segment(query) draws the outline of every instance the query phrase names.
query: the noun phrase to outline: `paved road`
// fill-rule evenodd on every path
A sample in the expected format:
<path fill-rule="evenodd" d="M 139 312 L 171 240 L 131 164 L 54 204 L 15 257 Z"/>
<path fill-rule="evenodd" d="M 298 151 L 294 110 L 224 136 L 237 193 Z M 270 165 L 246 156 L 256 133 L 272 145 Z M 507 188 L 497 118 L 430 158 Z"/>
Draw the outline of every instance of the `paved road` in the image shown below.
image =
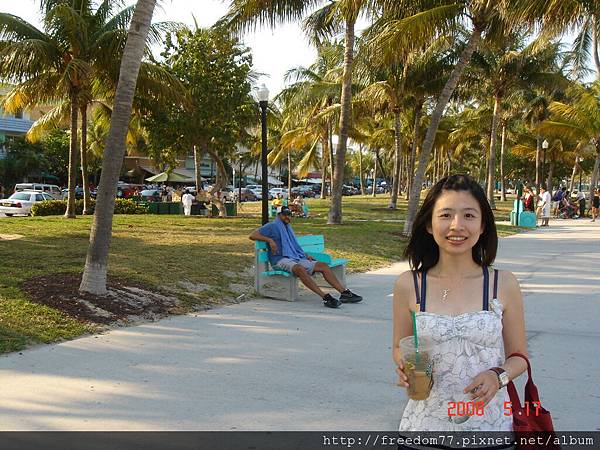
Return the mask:
<path fill-rule="evenodd" d="M 407 267 L 399 263 L 391 268 L 350 277 L 351 287 L 366 296 L 364 304 L 346 305 L 338 311 L 323 308 L 311 294 L 292 304 L 264 299 L 125 329 L 0 357 L 0 385 L 3 391 L 0 406 L 0 430 L 395 430 L 406 399 L 404 392 L 396 387 L 390 353 L 390 290 L 396 275 Z M 521 280 L 525 294 L 527 334 L 536 380 L 545 406 L 553 412 L 556 427 L 563 430 L 600 430 L 599 360 L 596 355 L 600 340 L 597 322 L 600 312 L 600 225 L 582 221 L 560 221 L 548 229 L 537 230 L 501 240 L 498 266 L 513 270 Z"/>

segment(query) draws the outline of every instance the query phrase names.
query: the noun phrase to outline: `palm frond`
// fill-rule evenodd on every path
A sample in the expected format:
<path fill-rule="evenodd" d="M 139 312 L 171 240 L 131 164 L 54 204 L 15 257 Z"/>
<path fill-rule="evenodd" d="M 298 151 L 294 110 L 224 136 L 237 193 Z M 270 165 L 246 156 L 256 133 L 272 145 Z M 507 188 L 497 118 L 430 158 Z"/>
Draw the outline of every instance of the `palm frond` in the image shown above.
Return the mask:
<path fill-rule="evenodd" d="M 67 101 L 63 101 L 45 114 L 39 119 L 32 124 L 26 135 L 27 139 L 31 142 L 37 142 L 46 134 L 51 130 L 56 129 L 67 124 L 70 116 L 70 103 Z"/>
<path fill-rule="evenodd" d="M 232 0 L 228 12 L 218 23 L 223 25 L 234 32 L 240 34 L 247 31 L 252 31 L 259 27 L 266 26 L 273 28 L 278 24 L 288 22 L 296 22 L 303 18 L 308 11 L 314 7 L 319 6 L 321 2 L 320 0 Z"/>
<path fill-rule="evenodd" d="M 45 33 L 26 21 L 19 17 L 11 14 L 0 12 L 0 40 L 12 41 L 19 40 L 39 40 L 43 41 L 47 39 L 47 35 Z"/>

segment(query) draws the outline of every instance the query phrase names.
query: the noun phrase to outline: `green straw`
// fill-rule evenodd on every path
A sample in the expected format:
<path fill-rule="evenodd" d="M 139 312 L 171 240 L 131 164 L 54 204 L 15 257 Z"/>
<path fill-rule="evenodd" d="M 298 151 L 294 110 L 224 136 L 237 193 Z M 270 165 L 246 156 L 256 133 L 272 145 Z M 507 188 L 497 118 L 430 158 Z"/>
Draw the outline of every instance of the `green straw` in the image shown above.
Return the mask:
<path fill-rule="evenodd" d="M 416 357 L 416 363 L 420 362 L 419 345 L 419 343 L 417 331 L 416 316 L 416 312 L 415 311 L 411 311 L 412 318 L 413 332 L 413 337 L 415 349 Z"/>

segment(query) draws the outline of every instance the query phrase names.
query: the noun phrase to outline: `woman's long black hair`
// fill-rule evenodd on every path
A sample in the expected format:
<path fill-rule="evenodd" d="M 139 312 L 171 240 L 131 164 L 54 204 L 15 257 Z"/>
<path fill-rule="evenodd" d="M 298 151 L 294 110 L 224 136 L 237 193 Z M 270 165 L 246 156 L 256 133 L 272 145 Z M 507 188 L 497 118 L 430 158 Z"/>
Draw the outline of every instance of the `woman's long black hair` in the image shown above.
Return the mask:
<path fill-rule="evenodd" d="M 498 241 L 494 215 L 488 202 L 484 191 L 478 183 L 467 175 L 458 174 L 443 178 L 430 189 L 424 201 L 415 218 L 409 243 L 405 250 L 404 255 L 409 261 L 411 268 L 421 272 L 426 271 L 437 264 L 439 257 L 439 247 L 432 234 L 427 231 L 427 227 L 431 225 L 433 211 L 435 203 L 444 190 L 465 191 L 470 192 L 478 202 L 482 212 L 482 221 L 484 230 L 472 251 L 473 261 L 484 267 L 492 264 L 496 257 Z"/>

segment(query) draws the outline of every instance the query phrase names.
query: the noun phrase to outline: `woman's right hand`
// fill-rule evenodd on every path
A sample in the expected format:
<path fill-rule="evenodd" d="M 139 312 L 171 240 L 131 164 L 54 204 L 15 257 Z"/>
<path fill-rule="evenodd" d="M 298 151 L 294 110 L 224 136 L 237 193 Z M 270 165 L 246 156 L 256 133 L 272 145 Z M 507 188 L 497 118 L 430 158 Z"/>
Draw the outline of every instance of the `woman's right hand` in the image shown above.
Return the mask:
<path fill-rule="evenodd" d="M 408 378 L 405 372 L 404 371 L 404 366 L 403 362 L 400 362 L 396 369 L 396 373 L 397 373 L 399 378 L 398 379 L 397 386 L 402 386 L 400 387 L 408 388 L 409 384 L 408 383 Z"/>

